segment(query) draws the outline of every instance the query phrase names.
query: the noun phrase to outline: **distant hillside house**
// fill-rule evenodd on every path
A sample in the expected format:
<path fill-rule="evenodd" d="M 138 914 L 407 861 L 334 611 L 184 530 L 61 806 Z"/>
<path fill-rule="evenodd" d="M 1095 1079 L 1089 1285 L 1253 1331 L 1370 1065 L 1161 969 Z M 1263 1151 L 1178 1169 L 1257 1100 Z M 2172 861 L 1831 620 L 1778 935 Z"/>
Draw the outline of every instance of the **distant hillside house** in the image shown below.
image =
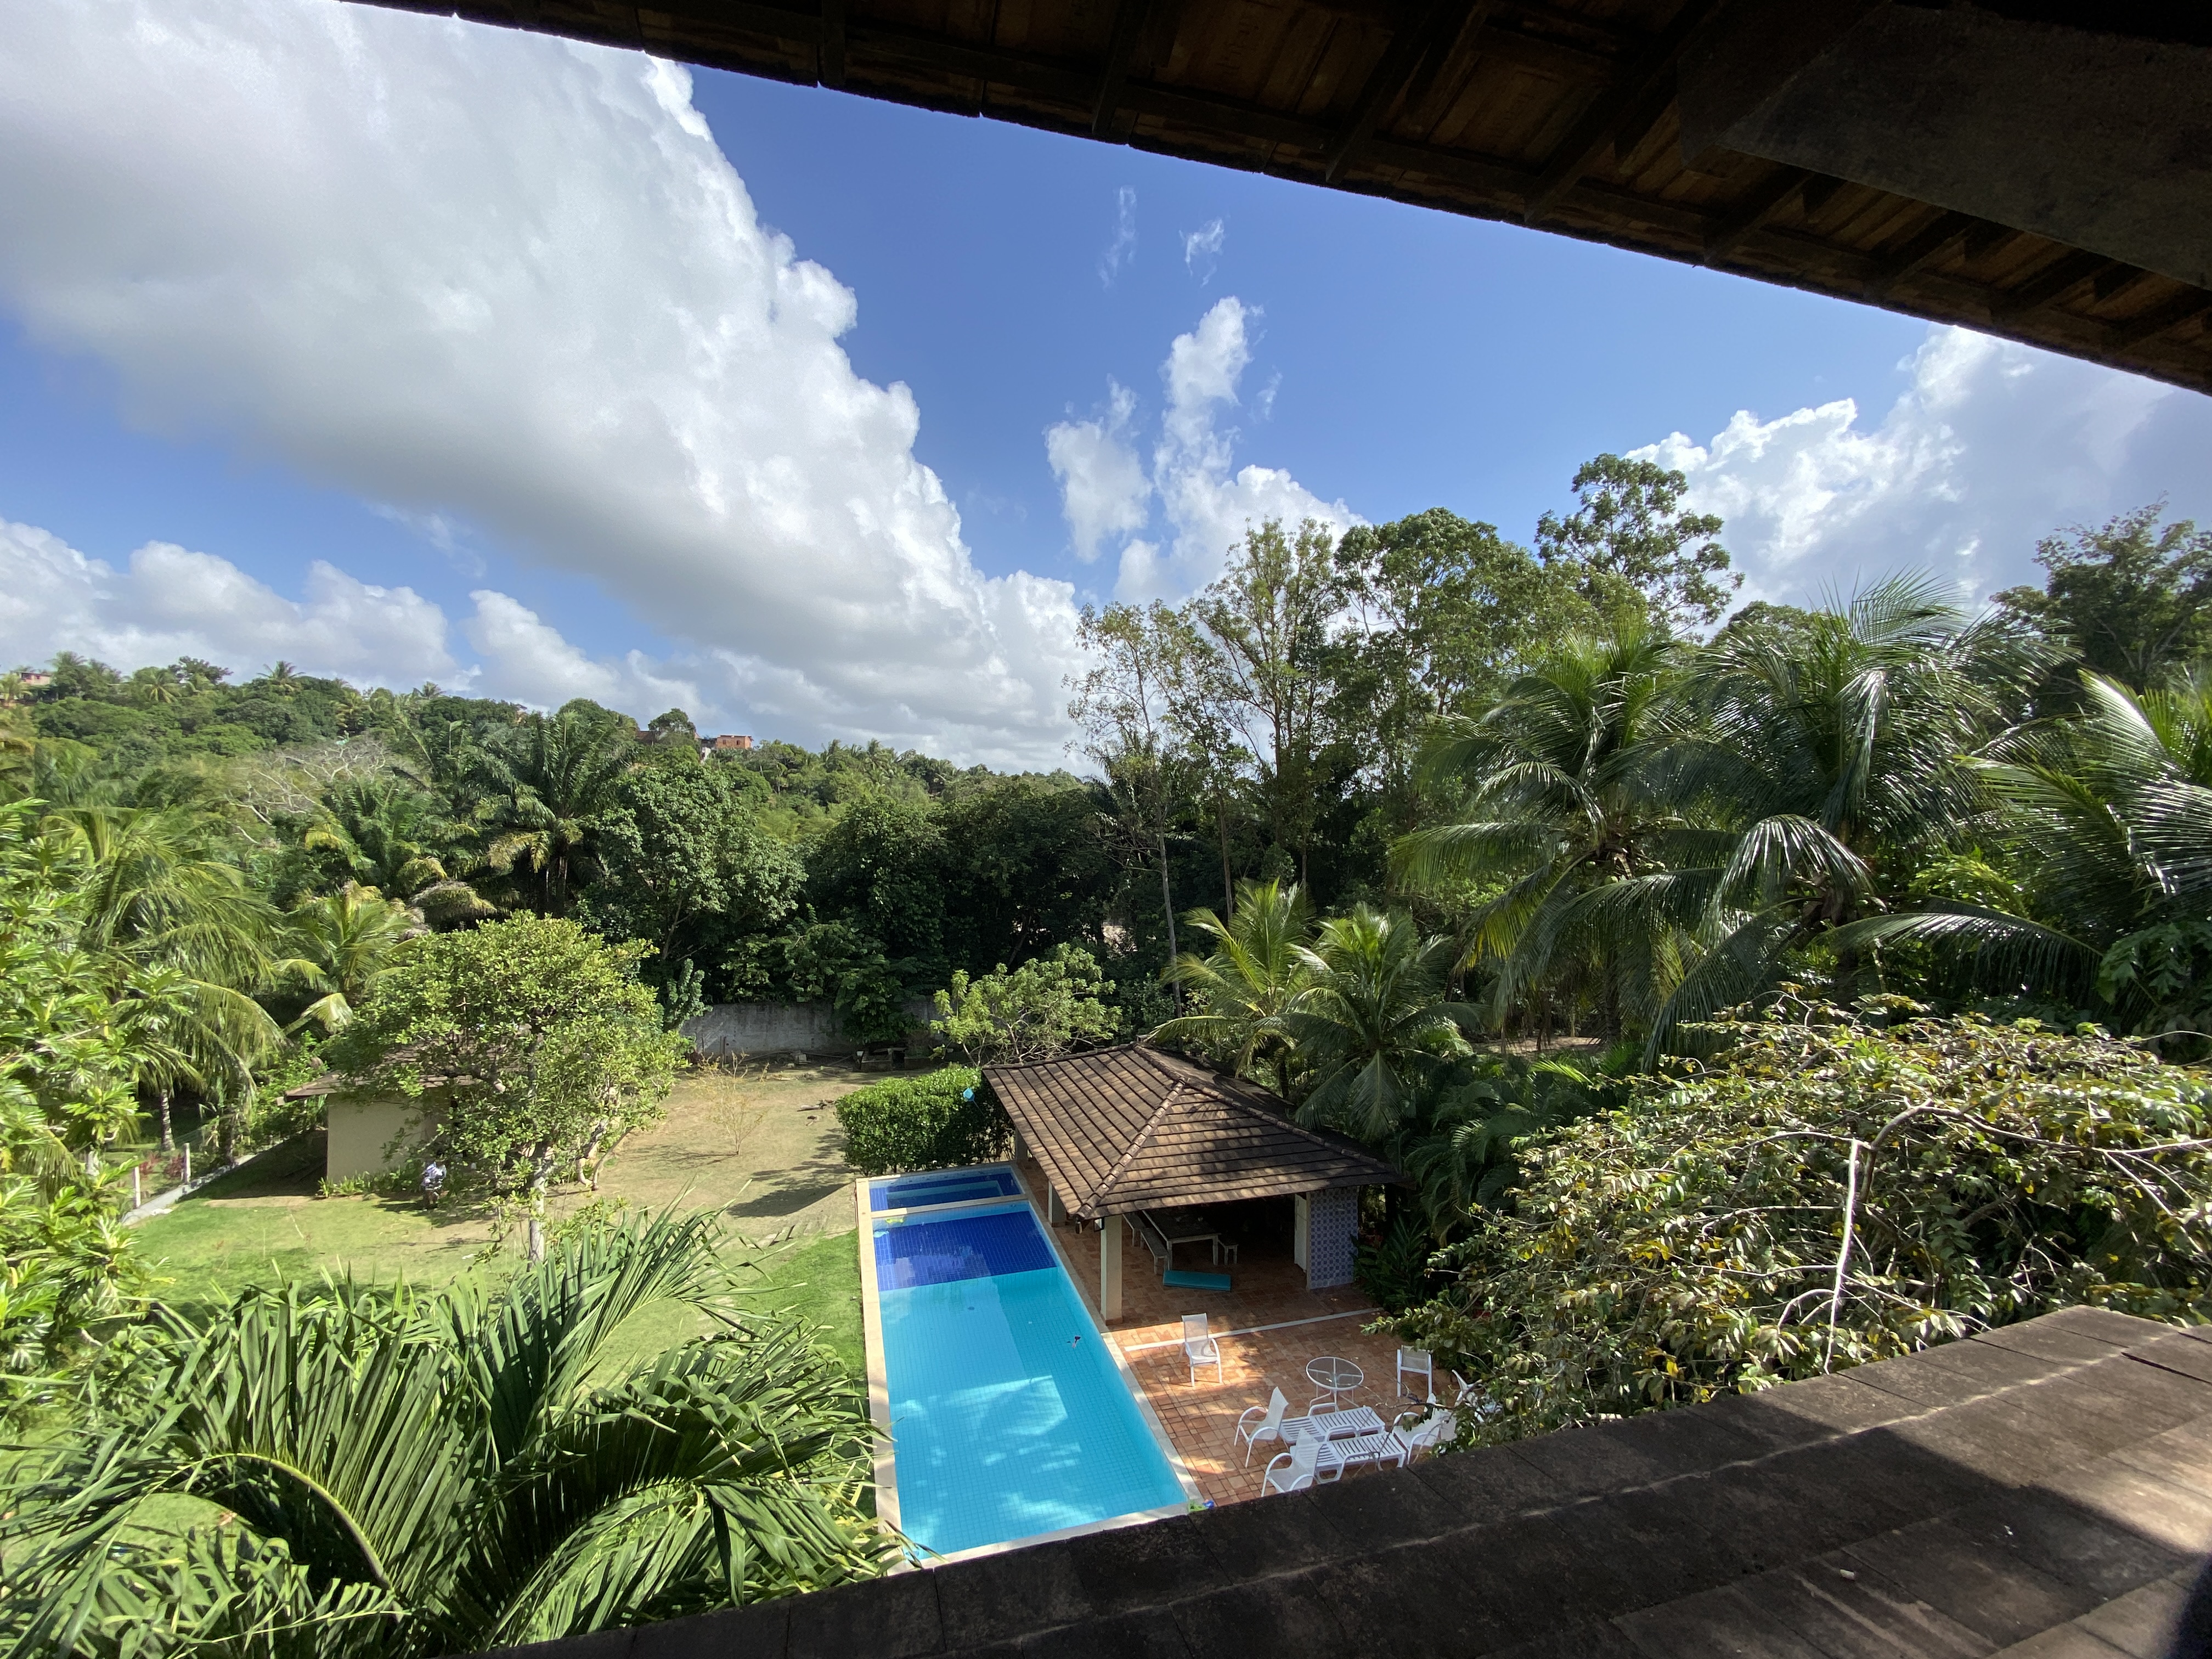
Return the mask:
<path fill-rule="evenodd" d="M 720 735 L 701 739 L 702 758 L 709 757 L 718 751 L 749 751 L 754 747 L 754 738 L 750 735 Z"/>

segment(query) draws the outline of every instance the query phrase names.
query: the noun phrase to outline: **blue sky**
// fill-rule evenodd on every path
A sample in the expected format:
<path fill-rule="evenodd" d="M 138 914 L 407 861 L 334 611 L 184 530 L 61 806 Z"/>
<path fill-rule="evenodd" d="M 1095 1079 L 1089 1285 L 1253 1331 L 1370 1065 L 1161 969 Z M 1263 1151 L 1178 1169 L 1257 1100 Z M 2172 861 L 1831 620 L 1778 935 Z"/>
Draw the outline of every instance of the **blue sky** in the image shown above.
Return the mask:
<path fill-rule="evenodd" d="M 276 654 L 360 679 L 439 679 L 543 703 L 584 692 L 646 714 L 682 701 L 710 726 L 804 738 L 876 736 L 1007 763 L 1057 757 L 1074 604 L 1190 591 L 1249 510 L 1381 520 L 1440 504 L 1525 538 L 1588 455 L 1653 445 L 1729 523 L 1749 592 L 1800 599 L 1890 568 L 1933 569 L 1969 601 L 2027 576 L 2035 535 L 2167 494 L 2175 509 L 2212 519 L 2212 401 L 1953 330 L 1549 236 L 1091 143 L 453 23 L 308 0 L 93 0 L 0 18 L 0 627 L 10 661 L 90 648 L 125 667 L 193 647 L 251 671 Z"/>

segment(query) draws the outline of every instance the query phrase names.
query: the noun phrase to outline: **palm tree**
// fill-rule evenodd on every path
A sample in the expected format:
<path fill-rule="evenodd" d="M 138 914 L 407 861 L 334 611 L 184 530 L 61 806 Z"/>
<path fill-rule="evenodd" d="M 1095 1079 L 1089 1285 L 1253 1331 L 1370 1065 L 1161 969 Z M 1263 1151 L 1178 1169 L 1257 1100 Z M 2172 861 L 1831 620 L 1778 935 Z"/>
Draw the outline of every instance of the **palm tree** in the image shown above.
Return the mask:
<path fill-rule="evenodd" d="M 434 798 L 395 777 L 376 776 L 348 781 L 331 791 L 301 840 L 307 849 L 335 854 L 352 881 L 401 898 L 436 925 L 447 927 L 496 914 L 468 882 L 450 872 L 465 846 L 465 832 L 446 818 Z"/>
<path fill-rule="evenodd" d="M 2212 672 L 2199 670 L 2166 688 L 2139 693 L 2106 676 L 2084 672 L 2081 716 L 2001 741 L 1974 767 L 2025 877 L 2010 906 L 1937 900 L 1913 912 L 1866 919 L 1838 936 L 1862 947 L 1913 939 L 1969 951 L 1968 976 L 1988 990 L 2059 996 L 2081 1006 L 2100 996 L 2112 1005 L 2124 1025 L 2142 1032 L 2205 1024 L 2208 980 L 2212 980 L 2212 926 L 2206 918 L 2212 891 Z"/>
<path fill-rule="evenodd" d="M 283 942 L 293 954 L 275 966 L 275 975 L 302 984 L 318 998 L 299 1015 L 290 1030 L 313 1022 L 329 1033 L 341 1029 L 368 997 L 397 945 L 420 930 L 407 905 L 385 898 L 374 890 L 349 883 L 338 894 L 305 901 L 287 916 Z"/>
<path fill-rule="evenodd" d="M 295 665 L 284 659 L 277 659 L 261 678 L 261 683 L 275 694 L 283 696 L 290 696 L 297 694 L 301 678 Z"/>
<path fill-rule="evenodd" d="M 1389 1144 L 1414 1120 L 1450 1060 L 1470 1053 L 1462 1029 L 1479 1023 L 1479 1010 L 1443 998 L 1455 947 L 1448 938 L 1422 936 L 1409 916 L 1362 906 L 1323 923 L 1315 945 L 1297 947 L 1308 976 L 1280 1020 L 1313 1077 L 1296 1114 L 1301 1122 L 1339 1127 L 1375 1145 Z"/>
<path fill-rule="evenodd" d="M 1818 940 L 1834 951 L 1838 988 L 1849 993 L 1862 967 L 1856 934 L 1834 931 L 1893 906 L 1912 863 L 1971 832 L 1983 799 L 1968 755 L 2001 726 L 2051 662 L 2050 651 L 1993 623 L 1967 623 L 1930 581 L 1895 577 L 1863 592 L 1846 606 L 1723 638 L 1706 665 L 1711 732 L 1684 749 L 1684 781 L 1720 803 L 1732 827 L 1721 856 L 1684 864 L 1605 898 L 1609 908 L 1693 932 L 1704 948 L 1654 1023 L 1653 1047 L 1668 1042 L 1677 1026 L 1765 992 L 1780 981 L 1789 960 Z"/>
<path fill-rule="evenodd" d="M 182 1068 L 158 1063 L 143 1078 L 159 1091 L 190 1078 L 241 1096 L 251 1088 L 251 1067 L 282 1040 L 274 1021 L 247 992 L 263 983 L 270 965 L 266 948 L 276 914 L 235 861 L 227 827 L 211 814 L 187 810 L 92 806 L 63 807 L 47 815 L 51 845 L 86 865 L 79 947 L 105 966 L 112 993 L 127 1006 L 134 999 L 146 1004 L 147 1038 L 189 1058 Z"/>
<path fill-rule="evenodd" d="M 572 707 L 550 716 L 532 714 L 499 750 L 484 756 L 482 769 L 493 795 L 485 804 L 494 835 L 486 855 L 489 866 L 502 874 L 521 861 L 543 877 L 543 902 L 549 915 L 565 914 L 576 866 L 587 856 L 598 821 L 618 805 L 618 782 L 629 769 L 634 742 L 617 727 Z"/>
<path fill-rule="evenodd" d="M 1403 837 L 1392 850 L 1395 873 L 1417 890 L 1468 883 L 1492 894 L 1474 913 L 1469 962 L 1496 961 L 1495 1016 L 1536 994 L 1549 1001 L 1548 986 L 1586 954 L 1595 958 L 1601 1016 L 1608 1036 L 1619 1036 L 1628 1013 L 1647 1018 L 1679 969 L 1670 930 L 1613 926 L 1583 902 L 1595 890 L 1664 867 L 1701 839 L 1675 748 L 1687 728 L 1690 681 L 1684 647 L 1638 617 L 1622 617 L 1603 635 L 1571 636 L 1512 685 L 1479 720 L 1444 731 L 1424 755 L 1422 775 L 1431 788 L 1458 781 L 1468 791 L 1468 817 Z"/>
<path fill-rule="evenodd" d="M 143 1411 L 78 1436 L 4 1496 L 15 1543 L 9 1573 L 18 1652 L 109 1655 L 220 1650 L 278 1656 L 419 1656 L 480 1651 L 723 1607 L 875 1575 L 890 1562 L 893 1540 L 860 1509 L 869 1428 L 853 1382 L 803 1328 L 733 1310 L 711 1219 L 665 1214 L 647 1222 L 590 1226 L 490 1291 L 471 1279 L 437 1294 L 355 1289 L 310 1297 L 297 1286 L 249 1291 L 200 1331 L 178 1327 Z M 611 1337 L 640 1309 L 671 1300 L 711 1315 L 722 1329 L 605 1376 Z M 222 1522 L 179 1530 L 175 1498 L 185 1494 L 223 1511 Z"/>
<path fill-rule="evenodd" d="M 1213 947 L 1204 957 L 1188 951 L 1176 957 L 1164 977 L 1189 994 L 1197 1011 L 1165 1023 L 1152 1034 L 1155 1041 L 1188 1041 L 1229 1059 L 1239 1074 L 1249 1074 L 1260 1063 L 1272 1064 L 1277 1091 L 1287 1094 L 1295 1059 L 1281 1020 L 1309 971 L 1300 951 L 1310 933 L 1309 908 L 1298 886 L 1247 881 L 1239 884 L 1236 910 L 1227 921 L 1208 908 L 1188 913 L 1185 924 L 1213 941 Z"/>

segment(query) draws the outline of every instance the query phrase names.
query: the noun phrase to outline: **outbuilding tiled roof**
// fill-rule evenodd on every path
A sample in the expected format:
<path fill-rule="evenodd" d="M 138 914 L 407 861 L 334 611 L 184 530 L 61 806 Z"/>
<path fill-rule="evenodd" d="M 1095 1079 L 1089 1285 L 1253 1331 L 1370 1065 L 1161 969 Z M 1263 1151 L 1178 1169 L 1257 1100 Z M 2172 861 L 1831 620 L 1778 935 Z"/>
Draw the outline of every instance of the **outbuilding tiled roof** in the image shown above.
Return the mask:
<path fill-rule="evenodd" d="M 1282 1103 L 1262 1089 L 1141 1045 L 1130 1044 L 1045 1061 L 986 1067 L 985 1078 L 1071 1213 L 1083 1219 L 1163 1207 L 1314 1192 L 1336 1187 L 1392 1183 L 1404 1179 L 1399 1171 L 1341 1137 L 1303 1127 L 1289 1120 Z"/>

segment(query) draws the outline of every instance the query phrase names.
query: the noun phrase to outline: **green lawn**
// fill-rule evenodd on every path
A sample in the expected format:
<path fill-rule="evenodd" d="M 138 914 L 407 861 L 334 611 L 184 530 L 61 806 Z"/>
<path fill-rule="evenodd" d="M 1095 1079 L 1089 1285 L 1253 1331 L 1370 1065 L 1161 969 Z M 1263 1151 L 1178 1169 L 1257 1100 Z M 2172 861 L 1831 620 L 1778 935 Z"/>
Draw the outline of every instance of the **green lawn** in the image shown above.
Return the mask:
<path fill-rule="evenodd" d="M 485 1213 L 466 1205 L 428 1210 L 416 1202 L 380 1197 L 313 1197 L 323 1167 L 323 1137 L 316 1132 L 203 1188 L 178 1206 L 139 1225 L 139 1241 L 161 1275 L 161 1297 L 186 1315 L 229 1298 L 245 1287 L 290 1281 L 317 1284 L 327 1277 L 368 1283 L 443 1285 L 465 1272 L 497 1272 L 511 1253 L 486 1257 L 492 1230 Z M 853 1232 L 815 1232 L 790 1241 L 750 1243 L 732 1229 L 729 1253 L 744 1285 L 740 1301 L 760 1312 L 787 1312 L 821 1330 L 821 1340 L 854 1376 L 860 1376 L 860 1266 Z M 624 1330 L 607 1363 L 622 1365 L 711 1327 L 684 1307 L 648 1307 Z M 623 1197 L 617 1170 L 603 1182 L 605 1197 Z"/>

